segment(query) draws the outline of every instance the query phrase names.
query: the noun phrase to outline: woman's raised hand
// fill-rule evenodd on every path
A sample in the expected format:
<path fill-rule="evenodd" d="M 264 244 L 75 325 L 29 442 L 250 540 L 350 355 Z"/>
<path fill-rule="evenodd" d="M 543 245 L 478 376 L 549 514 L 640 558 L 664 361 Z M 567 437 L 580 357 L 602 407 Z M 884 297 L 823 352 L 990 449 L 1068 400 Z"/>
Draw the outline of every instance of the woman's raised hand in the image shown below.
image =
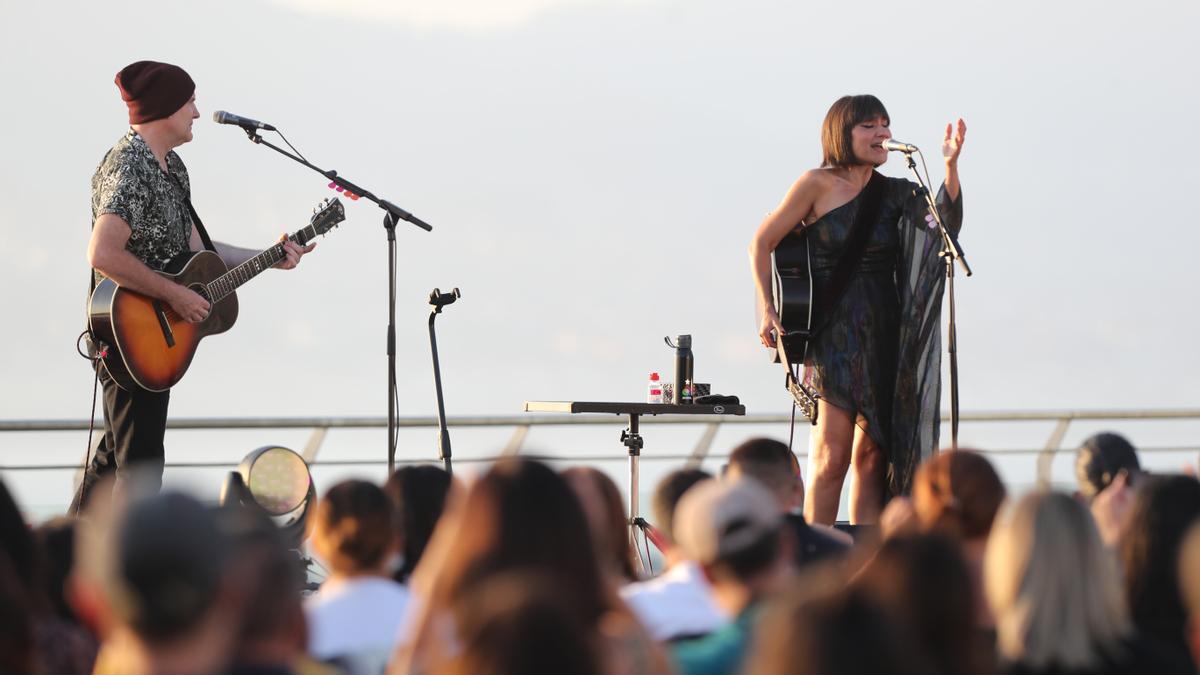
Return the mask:
<path fill-rule="evenodd" d="M 952 123 L 947 124 L 944 138 L 942 148 L 944 159 L 947 164 L 956 164 L 964 142 L 967 128 L 963 120 L 959 118 L 956 125 Z"/>

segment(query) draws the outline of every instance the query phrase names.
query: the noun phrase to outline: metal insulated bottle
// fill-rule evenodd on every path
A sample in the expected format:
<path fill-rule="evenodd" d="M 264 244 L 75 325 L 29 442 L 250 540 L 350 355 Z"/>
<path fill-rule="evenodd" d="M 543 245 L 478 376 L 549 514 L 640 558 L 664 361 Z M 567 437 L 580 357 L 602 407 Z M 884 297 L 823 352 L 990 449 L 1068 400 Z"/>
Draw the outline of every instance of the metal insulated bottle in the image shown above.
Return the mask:
<path fill-rule="evenodd" d="M 671 404 L 692 403 L 692 397 L 685 394 L 685 387 L 689 387 L 694 382 L 693 371 L 693 354 L 691 350 L 692 338 L 689 333 L 688 335 L 676 335 L 674 342 L 668 337 L 663 338 L 667 345 L 675 349 L 674 383 Z"/>

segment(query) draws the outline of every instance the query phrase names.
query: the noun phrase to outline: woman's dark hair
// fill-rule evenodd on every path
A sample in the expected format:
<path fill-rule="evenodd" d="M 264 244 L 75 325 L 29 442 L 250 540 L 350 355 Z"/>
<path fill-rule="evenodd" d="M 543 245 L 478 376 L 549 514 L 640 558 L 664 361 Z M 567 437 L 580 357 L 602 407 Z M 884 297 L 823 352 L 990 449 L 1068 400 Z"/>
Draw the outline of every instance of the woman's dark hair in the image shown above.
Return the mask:
<path fill-rule="evenodd" d="M 35 531 L 35 536 L 44 559 L 43 588 L 53 610 L 58 617 L 72 624 L 80 624 L 79 619 L 66 598 L 65 587 L 74 563 L 74 547 L 76 531 L 76 519 L 68 516 L 61 516 L 42 523 Z"/>
<path fill-rule="evenodd" d="M 804 588 L 813 577 L 806 575 L 793 589 L 765 611 L 757 627 L 743 672 L 752 675 L 923 675 L 930 671 L 919 666 L 919 656 L 910 645 L 900 627 L 863 591 L 853 586 L 833 592 Z"/>
<path fill-rule="evenodd" d="M 1083 443 L 1076 456 L 1076 477 L 1080 494 L 1087 499 L 1092 499 L 1115 479 L 1120 471 L 1124 470 L 1130 474 L 1140 471 L 1140 464 L 1134 447 L 1121 435 L 1109 432 L 1102 432 L 1089 437 Z"/>
<path fill-rule="evenodd" d="M 1177 563 L 1183 538 L 1188 529 L 1200 516 L 1200 481 L 1187 475 L 1150 477 L 1139 486 L 1126 525 L 1125 534 L 1119 546 L 1119 555 L 1124 573 L 1126 597 L 1133 623 L 1140 633 L 1151 636 L 1176 649 L 1186 650 L 1185 633 L 1187 614 L 1182 602 L 1177 570 Z"/>
<path fill-rule="evenodd" d="M 3 480 L 0 480 L 0 552 L 6 554 L 12 570 L 25 590 L 26 600 L 31 610 L 40 615 L 48 610 L 48 603 L 42 591 L 42 557 L 40 548 L 19 507 Z"/>
<path fill-rule="evenodd" d="M 563 475 L 575 489 L 591 525 L 594 529 L 593 538 L 599 553 L 607 557 L 606 564 L 616 571 L 619 576 L 628 582 L 637 581 L 637 575 L 633 551 L 630 542 L 628 522 L 620 490 L 610 477 L 599 470 L 591 467 L 573 467 L 564 471 Z M 598 501 L 591 507 L 596 509 L 596 513 L 589 513 L 588 501 L 591 496 Z M 582 485 L 576 485 L 574 481 L 579 481 Z"/>
<path fill-rule="evenodd" d="M 915 645 L 924 655 L 923 661 L 931 667 L 930 675 L 967 675 L 985 672 L 987 653 L 975 629 L 976 602 L 970 572 L 956 545 L 950 540 L 935 534 L 888 539 L 856 579 L 856 584 L 891 615 L 892 619 L 908 628 Z"/>
<path fill-rule="evenodd" d="M 0 479 L 0 549 L 8 555 L 10 563 L 18 577 L 24 584 L 29 584 L 34 580 L 38 567 L 36 542 L 14 498 L 4 482 Z"/>
<path fill-rule="evenodd" d="M 500 575 L 485 582 L 462 598 L 452 610 L 460 637 L 461 651 L 445 666 L 436 671 L 437 675 L 524 675 L 532 673 L 568 673 L 580 675 L 599 675 L 601 671 L 599 654 L 589 626 L 585 625 L 557 591 L 536 575 L 518 573 Z"/>
<path fill-rule="evenodd" d="M 890 118 L 881 101 L 873 95 L 849 95 L 839 98 L 829 109 L 822 125 L 821 138 L 823 154 L 822 166 L 832 168 L 858 165 L 864 163 L 854 154 L 852 140 L 852 131 L 855 126 L 865 121 L 881 118 L 890 123 Z"/>
<path fill-rule="evenodd" d="M 556 588 L 585 624 L 591 627 L 614 604 L 612 591 L 603 575 L 582 507 L 573 491 L 559 474 L 544 464 L 529 459 L 505 459 L 497 463 L 470 488 L 458 517 L 461 526 L 451 546 L 436 582 L 432 599 L 433 609 L 448 610 L 478 585 L 500 573 L 517 572 L 541 575 L 546 583 Z"/>
<path fill-rule="evenodd" d="M 37 658 L 34 633 L 34 618 L 23 583 L 10 557 L 4 550 L 0 548 L 0 673 L 29 673 L 36 672 Z"/>
<path fill-rule="evenodd" d="M 328 490 L 318 504 L 317 515 L 318 536 L 327 542 L 329 561 L 336 570 L 369 570 L 379 566 L 392 548 L 395 538 L 392 522 L 392 505 L 380 487 L 370 482 L 359 480 L 348 480 L 336 484 Z"/>
<path fill-rule="evenodd" d="M 439 467 L 428 465 L 400 467 L 388 479 L 383 488 L 393 505 L 393 524 L 402 544 L 403 564 L 394 576 L 396 581 L 405 583 L 411 575 L 422 555 L 442 514 L 451 485 L 451 475 Z"/>

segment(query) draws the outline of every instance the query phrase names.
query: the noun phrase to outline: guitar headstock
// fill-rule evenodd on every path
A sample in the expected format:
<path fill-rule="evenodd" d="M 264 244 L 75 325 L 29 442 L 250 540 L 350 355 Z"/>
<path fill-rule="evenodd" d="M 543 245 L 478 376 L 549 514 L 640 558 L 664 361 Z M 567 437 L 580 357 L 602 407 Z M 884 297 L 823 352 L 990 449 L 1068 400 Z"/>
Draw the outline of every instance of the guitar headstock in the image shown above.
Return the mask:
<path fill-rule="evenodd" d="M 316 234 L 324 235 L 345 219 L 345 211 L 341 202 L 336 198 L 326 198 L 314 208 L 314 214 L 310 221 L 310 226 Z"/>

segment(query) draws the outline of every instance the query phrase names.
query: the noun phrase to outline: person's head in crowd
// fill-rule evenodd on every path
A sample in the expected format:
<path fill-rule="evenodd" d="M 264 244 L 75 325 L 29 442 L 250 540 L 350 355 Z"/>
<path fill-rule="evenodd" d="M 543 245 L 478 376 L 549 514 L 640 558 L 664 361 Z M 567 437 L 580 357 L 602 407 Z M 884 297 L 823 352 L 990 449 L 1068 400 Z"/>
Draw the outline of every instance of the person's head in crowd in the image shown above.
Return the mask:
<path fill-rule="evenodd" d="M 332 575 L 342 577 L 365 576 L 392 576 L 391 561 L 398 547 L 392 520 L 393 508 L 382 488 L 368 481 L 358 480 L 346 480 L 331 486 L 318 502 L 312 542 L 316 553 L 327 562 Z"/>
<path fill-rule="evenodd" d="M 998 656 L 1009 665 L 1019 665 L 1035 672 L 1057 668 L 1065 672 L 1086 671 L 1118 656 L 1133 630 L 1121 594 L 1115 559 L 1104 545 L 1087 508 L 1072 497 L 1057 492 L 1034 492 L 1023 497 L 999 514 L 988 544 L 985 563 L 985 588 L 995 616 Z"/>
<path fill-rule="evenodd" d="M 388 479 L 383 488 L 393 505 L 393 523 L 401 548 L 402 563 L 393 576 L 396 581 L 403 583 L 408 580 L 419 561 L 442 513 L 452 482 L 451 475 L 441 468 L 433 465 L 399 467 Z"/>
<path fill-rule="evenodd" d="M 72 602 L 85 617 L 93 617 L 105 636 L 96 672 L 148 673 L 167 672 L 183 675 L 218 672 L 230 656 L 242 606 L 239 594 L 232 588 L 228 565 L 230 549 L 228 536 L 219 528 L 215 511 L 182 494 L 169 492 L 148 497 L 134 498 L 126 504 L 113 503 L 110 513 L 94 513 L 77 525 L 77 563 L 72 575 Z"/>
<path fill-rule="evenodd" d="M 523 459 L 499 461 L 472 485 L 458 514 L 458 530 L 444 560 L 439 566 L 434 602 L 449 608 L 478 583 L 493 575 L 506 572 L 541 572 L 564 581 L 561 591 L 570 597 L 570 604 L 589 626 L 602 615 L 610 601 L 609 586 L 603 574 L 582 506 L 564 478 L 542 462 Z"/>
<path fill-rule="evenodd" d="M 22 584 L 31 591 L 41 589 L 40 573 L 42 566 L 37 543 L 16 501 L 4 481 L 0 479 L 0 550 L 6 554 L 14 572 Z M 29 593 L 29 601 L 36 612 L 42 609 L 42 593 Z"/>
<path fill-rule="evenodd" d="M 783 513 L 803 506 L 804 490 L 797 458 L 785 444 L 777 440 L 763 437 L 756 437 L 743 442 L 731 451 L 725 474 L 730 479 L 749 477 L 761 483 L 774 497 Z"/>
<path fill-rule="evenodd" d="M 984 597 L 983 578 L 983 560 L 989 534 L 997 514 L 1006 497 L 1006 489 L 991 463 L 982 454 L 969 450 L 941 451 L 919 467 L 914 480 L 912 506 L 918 532 L 935 533 L 949 537 L 958 544 L 972 574 L 972 585 L 976 598 L 976 625 L 990 628 L 995 621 Z"/>
<path fill-rule="evenodd" d="M 633 551 L 630 543 L 629 526 L 620 490 L 611 478 L 598 469 L 583 466 L 566 469 L 562 473 L 580 501 L 584 509 L 596 548 L 601 556 L 604 568 L 620 584 L 635 581 L 637 577 Z"/>
<path fill-rule="evenodd" d="M 71 555 L 48 555 L 41 536 L 28 527 L 18 506 L 4 484 L 0 480 L 0 557 L 4 557 L 19 586 L 19 596 L 2 602 L 13 602 L 12 609 L 27 613 L 26 620 L 35 637 L 33 657 L 38 673 L 60 673 L 67 675 L 92 671 L 97 649 L 97 640 L 77 619 L 67 604 L 64 582 L 71 565 Z M 12 626 L 18 643 L 21 633 L 19 627 Z M 0 663 L 0 673 L 25 671 L 5 669 Z M 11 643 L 0 650 L 10 652 Z M 0 661 L 9 662 L 8 658 L 0 655 Z M 69 529 L 61 538 L 71 536 Z"/>
<path fill-rule="evenodd" d="M 926 675 L 932 671 L 921 667 L 918 657 L 899 626 L 861 590 L 853 587 L 833 590 L 841 579 L 826 579 L 827 571 L 802 575 L 790 590 L 764 612 L 743 672 L 747 675 Z"/>
<path fill-rule="evenodd" d="M 415 590 L 429 599 L 411 643 L 393 663 L 393 671 L 411 664 L 424 668 L 434 667 L 448 652 L 443 621 L 464 598 L 498 575 L 513 573 L 534 575 L 556 592 L 567 608 L 598 640 L 620 632 L 626 650 L 636 645 L 648 660 L 662 659 L 618 596 L 611 580 L 603 572 L 582 505 L 563 477 L 546 465 L 531 459 L 515 458 L 499 461 L 470 486 L 463 498 L 452 503 L 439 524 L 424 559 L 412 577 Z"/>
<path fill-rule="evenodd" d="M 1139 482 L 1118 549 L 1124 575 L 1126 599 L 1134 624 L 1141 633 L 1151 636 L 1180 653 L 1186 650 L 1184 636 L 1187 617 L 1181 598 L 1177 570 L 1180 549 L 1184 535 L 1200 515 L 1200 481 L 1187 475 L 1147 477 Z"/>
<path fill-rule="evenodd" d="M 666 541 L 667 545 L 664 555 L 669 565 L 679 560 L 681 554 L 676 543 L 674 531 L 676 509 L 680 500 L 686 492 L 699 483 L 713 479 L 713 475 L 701 469 L 695 468 L 685 468 L 672 471 L 659 481 L 652 495 L 651 502 L 651 512 L 657 529 Z"/>
<path fill-rule="evenodd" d="M 901 625 L 907 626 L 914 645 L 922 654 L 930 675 L 969 675 L 984 672 L 990 655 L 974 626 L 976 598 L 973 592 L 971 575 L 957 545 L 940 535 L 917 535 L 887 539 L 855 579 L 855 584 Z"/>
<path fill-rule="evenodd" d="M 505 573 L 488 580 L 459 600 L 453 610 L 461 641 L 461 650 L 445 665 L 435 671 L 435 675 L 523 675 L 539 673 L 568 673 L 576 675 L 599 675 L 602 671 L 596 643 L 590 629 L 563 599 L 561 595 L 542 578 L 528 573 Z M 609 668 L 606 672 L 628 672 Z"/>
<path fill-rule="evenodd" d="M 0 549 L 0 673 L 12 673 L 17 674 L 36 673 L 38 665 L 36 649 L 33 609 L 30 605 L 25 587 L 10 557 L 4 550 Z"/>
<path fill-rule="evenodd" d="M 1127 439 L 1119 434 L 1110 432 L 1102 432 L 1091 436 L 1084 440 L 1076 455 L 1075 468 L 1079 495 L 1089 502 L 1111 484 L 1118 474 L 1123 471 L 1131 476 L 1140 472 L 1141 468 L 1135 448 Z"/>
<path fill-rule="evenodd" d="M 289 549 L 288 542 L 276 524 L 261 511 L 236 506 L 224 509 L 221 514 L 221 528 L 231 540 L 232 554 L 231 568 L 244 594 L 244 603 L 238 626 L 232 659 L 236 666 L 250 672 L 289 672 L 293 665 L 304 658 L 307 639 L 306 625 L 301 599 L 305 581 L 304 570 L 298 555 Z"/>
<path fill-rule="evenodd" d="M 913 505 L 921 530 L 943 534 L 961 541 L 986 541 L 995 517 L 1006 496 L 1004 485 L 991 463 L 981 454 L 970 450 L 942 451 L 923 463 L 915 476 L 913 490 Z"/>
<path fill-rule="evenodd" d="M 1191 526 L 1184 538 L 1178 564 L 1178 575 L 1182 598 L 1187 615 L 1186 637 L 1194 662 L 1200 663 L 1200 522 Z"/>
<path fill-rule="evenodd" d="M 732 615 L 738 614 L 779 583 L 788 565 L 783 543 L 783 517 L 776 502 L 768 491 L 753 479 L 700 483 L 684 494 L 676 510 L 674 528 L 677 543 L 688 558 L 698 562 L 712 585 L 717 602 Z"/>

